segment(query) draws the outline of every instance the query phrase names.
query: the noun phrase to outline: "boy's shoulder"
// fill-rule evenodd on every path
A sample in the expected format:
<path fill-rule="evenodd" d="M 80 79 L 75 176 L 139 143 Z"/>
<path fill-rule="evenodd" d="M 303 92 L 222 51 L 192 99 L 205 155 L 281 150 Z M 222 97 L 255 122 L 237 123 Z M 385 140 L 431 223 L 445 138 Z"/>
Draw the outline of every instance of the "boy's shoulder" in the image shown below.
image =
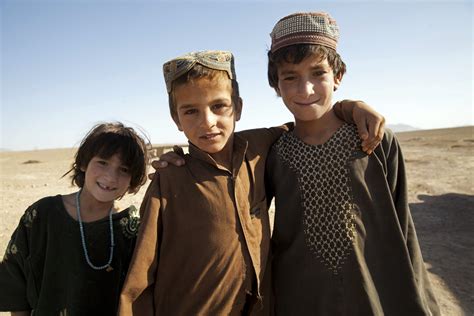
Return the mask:
<path fill-rule="evenodd" d="M 184 177 L 185 177 L 188 172 L 189 164 L 192 163 L 193 159 L 189 154 L 187 154 L 180 156 L 185 160 L 185 164 L 182 166 L 176 166 L 170 163 L 166 167 L 155 171 L 152 183 L 157 181 L 161 181 L 170 182 L 178 181 Z"/>
<path fill-rule="evenodd" d="M 291 129 L 293 123 L 286 123 L 286 124 L 279 126 L 267 128 L 262 128 L 252 129 L 236 132 L 235 134 L 244 139 L 249 143 L 250 148 L 254 147 L 259 148 L 265 148 L 272 145 L 284 132 Z"/>
<path fill-rule="evenodd" d="M 284 132 L 289 130 L 293 128 L 294 124 L 294 123 L 289 122 L 282 125 L 268 128 L 259 128 L 251 129 L 235 132 L 235 134 L 245 138 L 266 137 L 264 136 L 275 135 L 280 135 Z"/>
<path fill-rule="evenodd" d="M 380 148 L 381 146 L 384 150 L 385 151 L 389 150 L 394 143 L 395 143 L 396 146 L 398 146 L 398 141 L 395 134 L 391 129 L 387 128 L 385 128 L 384 134 L 379 146 Z"/>

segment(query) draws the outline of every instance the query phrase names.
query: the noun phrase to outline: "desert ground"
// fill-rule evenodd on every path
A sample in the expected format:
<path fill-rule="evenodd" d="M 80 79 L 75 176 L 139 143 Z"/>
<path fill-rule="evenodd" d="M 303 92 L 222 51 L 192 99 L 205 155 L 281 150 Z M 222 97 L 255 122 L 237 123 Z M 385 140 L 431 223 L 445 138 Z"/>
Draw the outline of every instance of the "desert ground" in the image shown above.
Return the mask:
<path fill-rule="evenodd" d="M 456 128 L 397 133 L 402 147 L 408 171 L 410 205 L 424 257 L 443 315 L 474 315 L 474 189 L 473 185 L 474 173 L 474 126 Z M 0 258 L 4 252 L 11 235 L 25 209 L 33 202 L 45 196 L 72 192 L 76 189 L 70 185 L 69 177 L 61 177 L 70 167 L 75 149 L 56 149 L 19 152 L 0 152 Z M 124 207 L 130 204 L 139 205 L 145 189 L 142 189 L 138 194 L 124 198 L 120 203 Z"/>

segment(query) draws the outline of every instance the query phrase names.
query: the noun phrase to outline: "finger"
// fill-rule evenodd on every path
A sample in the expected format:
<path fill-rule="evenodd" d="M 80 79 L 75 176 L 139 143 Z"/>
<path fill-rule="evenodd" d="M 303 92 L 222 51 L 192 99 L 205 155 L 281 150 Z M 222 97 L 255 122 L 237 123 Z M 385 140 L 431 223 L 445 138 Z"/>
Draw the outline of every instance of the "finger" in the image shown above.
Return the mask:
<path fill-rule="evenodd" d="M 158 160 L 155 160 L 151 162 L 151 166 L 156 170 L 160 168 L 159 167 Z"/>
<path fill-rule="evenodd" d="M 380 120 L 378 119 L 376 123 L 374 125 L 376 129 L 373 136 L 372 135 L 364 142 L 362 144 L 363 149 L 365 152 L 370 151 L 372 152 L 380 143 L 383 137 L 385 129 L 385 120 L 383 116 Z"/>
<path fill-rule="evenodd" d="M 374 150 L 379 144 L 379 142 L 377 141 L 373 141 L 366 145 L 364 149 L 363 149 L 367 154 L 371 154 Z"/>
<path fill-rule="evenodd" d="M 378 135 L 379 128 L 380 128 L 381 121 L 379 118 L 375 118 L 377 119 L 368 122 L 369 137 L 368 138 L 369 142 L 373 142 L 374 139 L 376 139 L 376 135 Z"/>
<path fill-rule="evenodd" d="M 359 120 L 356 122 L 358 133 L 359 133 L 359 137 L 364 141 L 368 138 L 367 123 L 365 119 L 361 119 L 363 120 Z"/>
<path fill-rule="evenodd" d="M 368 140 L 363 141 L 361 145 L 362 150 L 367 153 L 372 149 L 373 149 L 373 140 L 366 139 Z"/>
<path fill-rule="evenodd" d="M 380 125 L 379 130 L 377 134 L 378 141 L 380 142 L 383 138 L 385 130 L 385 120 L 386 119 L 382 118 L 382 121 Z"/>
<path fill-rule="evenodd" d="M 154 173 L 150 173 L 149 175 L 148 173 L 148 178 L 151 180 L 153 180 L 154 176 Z"/>
<path fill-rule="evenodd" d="M 169 160 L 171 160 L 170 163 L 176 166 L 181 166 L 185 164 L 185 163 L 184 159 L 177 157 L 173 157 Z"/>
<path fill-rule="evenodd" d="M 378 135 L 375 136 L 373 140 L 366 145 L 367 149 L 371 151 L 375 150 L 380 144 L 383 138 L 384 133 L 384 129 L 382 128 L 383 129 L 379 129 Z"/>
<path fill-rule="evenodd" d="M 361 146 L 362 150 L 365 152 L 366 152 L 371 149 L 372 145 L 374 139 L 367 136 L 367 138 L 366 139 L 362 141 Z"/>
<path fill-rule="evenodd" d="M 185 164 L 185 162 L 183 158 L 177 153 L 173 151 L 169 151 L 161 155 L 159 161 L 167 162 L 169 164 L 163 165 L 161 166 L 164 167 L 165 167 L 169 165 L 170 164 L 177 166 L 181 166 Z M 180 149 L 182 148 L 178 147 L 176 148 Z"/>
<path fill-rule="evenodd" d="M 163 160 L 156 160 L 151 163 L 153 164 L 151 164 L 154 169 L 157 170 L 164 168 L 166 168 L 168 166 L 168 162 Z"/>

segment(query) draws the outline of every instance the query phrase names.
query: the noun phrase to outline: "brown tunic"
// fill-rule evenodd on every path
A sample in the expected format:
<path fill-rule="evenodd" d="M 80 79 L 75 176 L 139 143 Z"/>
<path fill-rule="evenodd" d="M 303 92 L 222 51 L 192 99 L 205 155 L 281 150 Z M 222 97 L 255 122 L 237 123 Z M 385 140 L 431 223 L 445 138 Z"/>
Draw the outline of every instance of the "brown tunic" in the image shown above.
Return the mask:
<path fill-rule="evenodd" d="M 360 151 L 357 133 L 354 125 L 344 125 L 323 145 L 312 146 L 304 143 L 291 133 L 286 133 L 279 139 L 270 152 L 267 164 L 267 173 L 270 189 L 275 195 L 276 214 L 272 242 L 274 252 L 273 263 L 273 283 L 276 315 L 394 315 L 439 315 L 439 310 L 430 285 L 408 206 L 406 180 L 403 158 L 397 141 L 392 132 L 387 130 L 380 146 L 369 156 Z"/>
<path fill-rule="evenodd" d="M 184 156 L 186 163 L 184 167 L 171 166 L 158 172 L 150 185 L 141 207 L 142 221 L 135 251 L 121 296 L 119 315 L 236 315 L 250 307 L 252 301 L 261 298 L 261 285 L 268 255 L 270 232 L 264 181 L 265 160 L 269 148 L 282 132 L 281 128 L 253 130 L 235 133 L 232 172 L 219 167 L 209 155 L 190 144 L 190 153 Z"/>

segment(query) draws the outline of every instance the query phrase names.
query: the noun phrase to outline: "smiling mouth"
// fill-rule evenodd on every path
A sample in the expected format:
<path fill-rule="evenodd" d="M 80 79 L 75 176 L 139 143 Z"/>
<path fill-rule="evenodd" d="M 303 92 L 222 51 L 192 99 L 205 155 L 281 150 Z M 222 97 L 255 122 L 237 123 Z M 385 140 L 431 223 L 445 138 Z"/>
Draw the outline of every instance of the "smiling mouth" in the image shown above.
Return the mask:
<path fill-rule="evenodd" d="M 317 105 L 317 102 L 320 100 L 314 100 L 316 101 L 308 102 L 295 102 L 293 103 L 299 106 L 306 106 Z"/>
<path fill-rule="evenodd" d="M 102 189 L 108 191 L 112 191 L 116 190 L 116 188 L 110 187 L 102 184 L 98 182 L 97 181 L 97 185 Z"/>
<path fill-rule="evenodd" d="M 201 139 L 210 140 L 215 138 L 221 134 L 222 133 L 210 133 L 200 136 Z"/>

